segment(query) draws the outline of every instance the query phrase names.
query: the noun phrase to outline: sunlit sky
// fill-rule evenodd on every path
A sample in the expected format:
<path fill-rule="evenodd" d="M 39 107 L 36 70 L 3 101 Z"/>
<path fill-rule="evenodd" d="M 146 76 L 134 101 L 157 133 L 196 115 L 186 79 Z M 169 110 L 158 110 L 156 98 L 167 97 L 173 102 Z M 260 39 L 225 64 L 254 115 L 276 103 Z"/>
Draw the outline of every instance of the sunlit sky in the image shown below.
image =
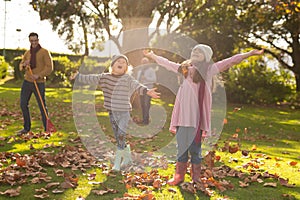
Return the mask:
<path fill-rule="evenodd" d="M 28 40 L 28 36 L 30 32 L 38 32 L 41 46 L 48 49 L 52 52 L 63 53 L 71 53 L 71 52 L 64 43 L 64 41 L 59 37 L 57 33 L 52 30 L 51 24 L 47 21 L 40 21 L 38 12 L 34 11 L 29 3 L 32 0 L 9 0 L 11 1 L 0 0 L 0 30 L 1 37 L 0 44 L 0 48 L 4 47 L 8 49 L 23 48 L 29 49 L 30 45 Z M 5 2 L 6 4 L 6 22 L 4 25 L 5 19 Z M 18 28 L 22 31 L 17 31 Z M 4 30 L 5 32 L 5 39 L 4 36 Z"/>

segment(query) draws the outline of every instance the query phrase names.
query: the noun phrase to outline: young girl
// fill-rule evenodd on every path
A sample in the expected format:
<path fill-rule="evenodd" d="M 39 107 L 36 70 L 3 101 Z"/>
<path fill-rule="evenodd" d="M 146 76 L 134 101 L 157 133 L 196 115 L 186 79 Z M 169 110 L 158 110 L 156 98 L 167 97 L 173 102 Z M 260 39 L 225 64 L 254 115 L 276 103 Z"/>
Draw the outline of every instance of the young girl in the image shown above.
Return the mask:
<path fill-rule="evenodd" d="M 211 118 L 212 92 L 211 93 L 212 83 L 212 79 L 214 75 L 225 70 L 251 56 L 263 54 L 263 50 L 253 50 L 246 53 L 242 53 L 212 64 L 211 60 L 213 53 L 212 49 L 208 46 L 203 44 L 197 44 L 192 50 L 189 60 L 185 61 L 181 64 L 176 63 L 155 54 L 151 51 L 144 51 L 144 55 L 156 61 L 160 65 L 169 70 L 182 74 L 184 79 L 177 93 L 171 119 L 170 130 L 171 132 L 176 133 L 177 147 L 177 155 L 176 170 L 173 179 L 168 181 L 168 185 L 177 185 L 183 181 L 187 170 L 188 154 L 189 152 L 191 156 L 191 175 L 193 181 L 199 181 L 201 170 L 201 140 L 202 134 L 210 134 Z"/>
<path fill-rule="evenodd" d="M 121 166 L 121 160 L 123 165 L 127 165 L 131 163 L 131 157 L 130 146 L 126 144 L 126 131 L 130 118 L 130 112 L 132 108 L 130 101 L 130 97 L 136 89 L 140 95 L 148 95 L 154 98 L 159 98 L 160 93 L 155 92 L 156 88 L 149 89 L 145 86 L 141 84 L 131 76 L 126 73 L 128 69 L 129 62 L 126 56 L 121 54 L 113 57 L 111 65 L 111 72 L 107 73 L 85 75 L 81 74 L 77 74 L 75 78 L 76 78 L 81 82 L 88 84 L 97 84 L 102 88 L 104 96 L 104 107 L 108 110 L 110 119 L 114 133 L 117 143 L 116 157 L 114 163 L 113 170 L 119 171 Z"/>

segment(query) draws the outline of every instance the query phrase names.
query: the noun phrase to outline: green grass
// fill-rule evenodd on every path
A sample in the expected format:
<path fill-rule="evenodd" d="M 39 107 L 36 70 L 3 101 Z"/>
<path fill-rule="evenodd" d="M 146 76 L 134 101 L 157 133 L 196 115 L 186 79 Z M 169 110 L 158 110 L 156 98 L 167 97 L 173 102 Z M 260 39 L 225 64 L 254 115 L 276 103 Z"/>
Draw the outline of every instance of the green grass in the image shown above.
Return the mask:
<path fill-rule="evenodd" d="M 249 174 L 256 172 L 268 172 L 289 180 L 289 183 L 296 186 L 291 188 L 280 185 L 276 179 L 264 179 L 265 182 L 277 182 L 277 188 L 264 187 L 262 183 L 252 183 L 246 188 L 239 187 L 240 179 L 233 177 L 225 177 L 234 184 L 234 190 L 227 190 L 222 193 L 216 190 L 214 197 L 209 197 L 199 191 L 195 195 L 185 191 L 180 187 L 172 187 L 164 185 L 159 189 L 149 188 L 156 199 L 244 199 L 264 199 L 268 200 L 291 199 L 300 199 L 300 150 L 299 146 L 300 136 L 300 111 L 282 107 L 265 107 L 246 105 L 228 105 L 226 118 L 227 122 L 224 127 L 220 140 L 216 149 L 216 153 L 221 159 L 215 162 L 216 166 L 226 165 Z M 0 83 L 0 136 L 6 140 L 0 140 L 0 152 L 8 152 L 31 155 L 39 151 L 44 151 L 54 154 L 59 154 L 65 147 L 72 146 L 79 148 L 85 148 L 80 143 L 74 142 L 78 136 L 73 119 L 72 104 L 72 90 L 68 88 L 46 88 L 47 104 L 50 114 L 51 120 L 59 131 L 50 137 L 39 137 L 26 140 L 14 136 L 16 131 L 22 128 L 22 119 L 19 104 L 19 97 L 21 82 L 8 81 Z M 63 182 L 64 178 L 56 175 L 55 169 L 62 169 L 67 173 L 73 173 L 78 178 L 77 187 L 67 189 L 61 194 L 53 194 L 48 190 L 49 199 L 58 199 L 73 200 L 80 196 L 86 199 L 108 199 L 121 198 L 126 193 L 141 195 L 143 190 L 133 187 L 127 189 L 121 181 L 126 177 L 118 172 L 115 176 L 106 176 L 107 167 L 99 166 L 94 166 L 86 169 L 86 171 L 78 170 L 72 172 L 70 168 L 43 166 L 43 172 L 52 178 L 51 182 Z M 128 136 L 128 140 L 132 145 L 134 152 L 149 152 L 164 146 L 174 137 L 168 130 L 174 96 L 167 94 L 163 94 L 161 100 L 153 100 L 152 104 L 162 106 L 167 113 L 166 122 L 159 132 L 153 137 L 149 139 L 140 138 L 136 136 Z M 97 118 L 110 141 L 115 141 L 107 113 L 101 105 L 103 100 L 101 92 L 97 92 L 96 101 Z M 35 190 L 44 187 L 48 183 L 42 182 L 34 185 L 30 182 L 33 177 L 28 177 L 27 183 L 22 184 L 21 195 L 12 198 L 17 199 L 34 199 Z M 32 131 L 38 134 L 42 129 L 42 124 L 40 120 L 40 115 L 34 96 L 30 102 L 32 121 Z M 239 150 L 236 154 L 224 150 L 224 143 L 240 144 L 240 149 L 249 151 L 249 157 L 243 156 Z M 158 168 L 158 173 L 162 176 L 172 176 L 175 167 L 170 163 L 166 169 Z M 107 187 L 119 191 L 114 194 L 95 195 L 91 190 L 103 190 Z M 15 159 L 7 159 L 5 163 L 1 158 L 0 162 L 2 165 L 0 173 L 3 173 L 7 166 L 15 163 Z M 12 185 L 0 183 L 0 193 L 10 188 L 16 188 L 20 184 Z M 92 173 L 97 173 L 94 181 L 103 183 L 96 185 L 90 184 L 87 176 Z M 141 113 L 138 109 L 133 109 L 132 116 L 138 119 Z M 291 160 L 298 162 L 295 167 L 290 165 Z M 257 168 L 243 166 L 250 164 L 256 164 Z M 11 198 L 0 194 L 0 199 L 9 199 Z M 186 182 L 192 179 L 186 174 Z M 48 145 L 54 145 L 48 149 L 44 147 Z M 132 132 L 138 130 L 133 128 Z M 104 164 L 98 161 L 99 165 Z M 174 193 L 170 188 L 174 189 Z"/>

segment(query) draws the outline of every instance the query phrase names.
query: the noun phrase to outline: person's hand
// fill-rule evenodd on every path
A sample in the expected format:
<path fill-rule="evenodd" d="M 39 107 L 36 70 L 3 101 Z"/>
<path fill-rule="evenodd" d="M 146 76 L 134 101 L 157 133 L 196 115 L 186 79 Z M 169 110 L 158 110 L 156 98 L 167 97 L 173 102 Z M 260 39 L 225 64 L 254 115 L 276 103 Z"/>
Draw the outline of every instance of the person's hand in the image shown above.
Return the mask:
<path fill-rule="evenodd" d="M 25 69 L 26 71 L 28 66 L 29 68 L 30 63 L 30 62 L 31 61 L 27 60 L 26 61 L 25 60 L 21 66 L 20 64 L 20 71 L 23 71 Z"/>
<path fill-rule="evenodd" d="M 264 53 L 264 49 L 261 50 L 255 49 L 251 51 L 251 55 L 262 55 Z"/>
<path fill-rule="evenodd" d="M 74 72 L 74 74 L 73 72 L 69 78 L 69 80 L 74 80 L 75 79 L 79 72 L 77 71 Z"/>
<path fill-rule="evenodd" d="M 144 57 L 145 56 L 151 58 L 155 55 L 153 51 L 151 50 L 143 50 Z"/>
<path fill-rule="evenodd" d="M 160 93 L 157 93 L 156 90 L 158 88 L 154 88 L 152 89 L 151 89 L 147 91 L 147 95 L 152 97 L 153 98 L 160 98 Z"/>

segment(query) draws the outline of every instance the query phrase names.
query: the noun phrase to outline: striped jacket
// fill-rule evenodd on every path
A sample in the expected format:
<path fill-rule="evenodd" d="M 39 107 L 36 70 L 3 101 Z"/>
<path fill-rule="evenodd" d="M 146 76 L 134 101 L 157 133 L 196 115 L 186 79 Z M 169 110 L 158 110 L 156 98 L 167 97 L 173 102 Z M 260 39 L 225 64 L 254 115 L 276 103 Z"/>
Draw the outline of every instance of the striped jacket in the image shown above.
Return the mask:
<path fill-rule="evenodd" d="M 112 111 L 131 111 L 132 107 L 130 101 L 131 96 L 136 89 L 140 95 L 146 95 L 148 88 L 140 83 L 131 76 L 127 74 L 117 76 L 110 73 L 102 73 L 100 74 L 92 74 L 88 75 L 78 74 L 76 79 L 80 82 L 91 85 L 99 85 L 103 91 L 104 97 L 104 106 L 107 110 Z"/>

